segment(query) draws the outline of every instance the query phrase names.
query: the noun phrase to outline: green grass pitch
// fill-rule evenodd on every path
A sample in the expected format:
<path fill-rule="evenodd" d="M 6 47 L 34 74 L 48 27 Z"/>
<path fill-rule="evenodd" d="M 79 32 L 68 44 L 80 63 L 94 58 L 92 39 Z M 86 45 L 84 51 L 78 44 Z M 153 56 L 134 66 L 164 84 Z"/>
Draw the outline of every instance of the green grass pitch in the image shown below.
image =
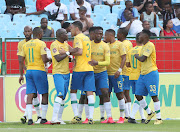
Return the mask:
<path fill-rule="evenodd" d="M 154 120 L 153 122 L 152 120 L 149 124 L 132 124 L 128 123 L 120 124 L 101 124 L 98 122 L 94 122 L 96 123 L 92 125 L 84 124 L 68 124 L 68 121 L 66 125 L 43 125 L 37 124 L 29 126 L 27 124 L 15 123 L 0 123 L 0 132 L 14 132 L 18 131 L 23 132 L 37 132 L 35 131 L 42 132 L 57 132 L 61 131 L 68 132 L 72 131 L 75 132 L 112 132 L 116 131 L 127 132 L 160 132 L 158 131 L 167 132 L 180 132 L 180 120 L 166 120 L 160 125 L 153 125 Z"/>

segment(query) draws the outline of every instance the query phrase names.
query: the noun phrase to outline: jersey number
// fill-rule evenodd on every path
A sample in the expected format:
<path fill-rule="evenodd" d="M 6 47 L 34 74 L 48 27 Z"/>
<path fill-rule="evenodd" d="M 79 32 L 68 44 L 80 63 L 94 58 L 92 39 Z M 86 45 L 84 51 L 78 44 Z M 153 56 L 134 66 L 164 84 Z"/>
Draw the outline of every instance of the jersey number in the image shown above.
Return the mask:
<path fill-rule="evenodd" d="M 132 65 L 133 68 L 136 69 L 137 69 L 137 60 L 134 55 L 131 55 Z"/>
<path fill-rule="evenodd" d="M 33 48 L 29 48 L 29 62 L 34 62 L 34 53 L 33 50 L 34 52 Z"/>
<path fill-rule="evenodd" d="M 87 51 L 88 50 L 86 54 L 86 57 L 89 57 L 90 53 L 90 44 L 88 42 L 86 46 L 88 47 Z"/>

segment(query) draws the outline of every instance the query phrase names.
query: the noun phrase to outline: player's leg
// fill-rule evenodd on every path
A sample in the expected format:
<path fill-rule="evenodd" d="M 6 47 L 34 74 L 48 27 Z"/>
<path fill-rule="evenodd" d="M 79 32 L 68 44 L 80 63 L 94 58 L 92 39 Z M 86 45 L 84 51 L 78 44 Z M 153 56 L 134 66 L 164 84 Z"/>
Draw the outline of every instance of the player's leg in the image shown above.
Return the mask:
<path fill-rule="evenodd" d="M 25 124 L 27 120 L 27 117 L 28 115 L 27 115 L 27 108 L 25 108 L 25 112 L 24 112 L 24 115 L 20 118 L 22 124 Z M 26 97 L 25 103 L 27 103 L 27 97 Z M 27 96 L 27 95 L 26 95 Z"/>
<path fill-rule="evenodd" d="M 152 118 L 155 114 L 148 106 L 144 98 L 143 97 L 143 96 L 147 96 L 148 95 L 148 91 L 145 85 L 145 78 L 144 76 L 146 75 L 140 75 L 140 76 L 137 82 L 135 87 L 137 88 L 135 92 L 136 99 L 137 99 L 140 105 L 140 107 L 141 107 L 147 112 L 148 116 L 145 123 L 147 123 L 145 124 L 149 123 Z"/>
<path fill-rule="evenodd" d="M 159 75 L 158 71 L 152 71 L 152 72 L 146 75 L 146 80 L 147 78 L 146 82 L 146 86 L 148 90 L 150 96 L 151 96 L 154 103 L 154 109 L 156 114 L 156 118 L 157 118 L 155 122 L 154 123 L 155 125 L 162 124 L 161 114 L 160 109 L 160 102 L 158 98 L 158 94 L 159 80 Z"/>
<path fill-rule="evenodd" d="M 117 96 L 120 112 L 120 117 L 118 121 L 115 123 L 124 123 L 124 118 L 125 104 L 123 89 L 123 79 L 121 74 L 119 77 L 115 79 L 115 77 L 113 76 L 109 76 L 109 83 L 112 84 L 113 88 L 114 86 L 114 91 L 116 94 L 116 98 Z"/>
<path fill-rule="evenodd" d="M 80 119 L 78 116 L 78 110 L 77 95 L 77 89 L 82 90 L 83 82 L 84 73 L 82 72 L 73 72 L 72 79 L 72 83 L 70 93 L 71 101 L 71 105 L 74 113 L 74 117 L 71 121 L 72 124 L 77 123 L 79 123 Z"/>
<path fill-rule="evenodd" d="M 83 110 L 84 106 L 85 99 L 86 97 L 86 93 L 83 91 L 81 91 L 81 95 L 78 106 L 78 116 L 80 119 L 81 120 Z"/>
<path fill-rule="evenodd" d="M 99 99 L 100 99 L 99 103 L 100 113 L 100 122 L 105 121 L 104 115 L 105 113 L 104 103 L 103 99 L 103 95 L 99 95 Z"/>
<path fill-rule="evenodd" d="M 32 102 L 34 94 L 35 93 L 30 93 L 32 94 L 27 94 L 27 104 L 26 104 L 28 119 L 28 125 L 32 125 L 33 124 L 32 115 L 33 107 Z"/>
<path fill-rule="evenodd" d="M 40 104 L 39 99 L 37 95 L 37 94 L 38 93 L 34 94 L 33 101 L 33 105 L 36 111 L 37 117 L 37 121 L 34 123 L 38 123 L 36 124 L 40 123 L 42 118 L 41 117 Z"/>
<path fill-rule="evenodd" d="M 86 95 L 85 98 L 84 103 L 85 111 L 86 119 L 83 123 L 82 121 L 82 124 L 88 124 L 89 113 L 88 100 Z"/>
<path fill-rule="evenodd" d="M 47 124 L 51 123 L 47 121 L 46 116 L 48 108 L 48 82 L 47 75 L 45 71 L 33 70 L 33 79 L 35 83 L 36 87 L 36 88 L 39 94 L 42 94 L 42 101 L 41 105 L 42 109 L 42 119 L 40 123 L 43 124 Z"/>

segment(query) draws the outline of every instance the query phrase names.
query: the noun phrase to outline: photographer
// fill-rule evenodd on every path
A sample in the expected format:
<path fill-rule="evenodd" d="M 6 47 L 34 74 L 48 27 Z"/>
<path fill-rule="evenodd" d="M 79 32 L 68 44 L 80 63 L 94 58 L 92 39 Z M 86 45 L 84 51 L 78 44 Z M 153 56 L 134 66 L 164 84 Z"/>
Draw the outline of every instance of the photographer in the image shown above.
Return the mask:
<path fill-rule="evenodd" d="M 31 13 L 27 13 L 27 15 L 37 15 L 41 14 L 45 12 L 49 12 L 50 14 L 48 17 L 49 19 L 58 21 L 62 24 L 67 20 L 67 16 L 68 12 L 66 5 L 65 5 L 61 3 L 60 4 L 60 0 L 53 0 L 56 1 L 52 3 L 45 7 L 44 10 L 39 11 Z"/>

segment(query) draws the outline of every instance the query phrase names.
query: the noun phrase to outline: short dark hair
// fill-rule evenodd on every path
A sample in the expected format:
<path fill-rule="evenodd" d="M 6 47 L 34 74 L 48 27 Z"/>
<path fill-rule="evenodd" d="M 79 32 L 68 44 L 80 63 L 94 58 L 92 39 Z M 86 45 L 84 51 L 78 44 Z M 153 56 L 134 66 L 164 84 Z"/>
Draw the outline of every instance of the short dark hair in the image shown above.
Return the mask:
<path fill-rule="evenodd" d="M 82 23 L 80 21 L 76 21 L 72 23 L 75 27 L 78 27 L 81 32 L 83 28 L 83 27 Z"/>
<path fill-rule="evenodd" d="M 62 28 L 66 29 L 67 28 L 71 25 L 70 24 L 69 22 L 65 22 L 64 24 L 63 22 Z"/>
<path fill-rule="evenodd" d="M 124 35 L 126 37 L 128 34 L 128 30 L 124 27 L 125 28 L 120 28 L 118 29 L 118 33 L 120 33 Z"/>
<path fill-rule="evenodd" d="M 150 2 L 146 2 L 145 5 L 146 8 L 149 4 L 153 4 L 153 3 L 149 1 Z"/>
<path fill-rule="evenodd" d="M 163 26 L 164 31 L 165 30 L 167 26 L 166 27 L 167 23 L 172 19 L 168 19 L 164 21 Z"/>
<path fill-rule="evenodd" d="M 126 2 L 125 0 L 125 5 L 129 4 L 127 3 L 132 3 L 132 1 L 128 0 Z"/>
<path fill-rule="evenodd" d="M 111 33 L 115 36 L 116 33 L 115 32 L 113 29 L 109 29 L 105 31 Z"/>
<path fill-rule="evenodd" d="M 102 30 L 104 29 L 100 26 L 96 26 L 94 31 L 98 30 Z"/>
<path fill-rule="evenodd" d="M 94 32 L 96 28 L 95 26 L 89 28 L 89 33 L 92 32 Z"/>
<path fill-rule="evenodd" d="M 43 30 L 39 27 L 35 27 L 33 30 L 33 36 L 36 36 L 40 34 Z"/>
<path fill-rule="evenodd" d="M 150 37 L 151 36 L 151 32 L 148 30 L 144 29 L 143 28 L 142 33 L 146 34 Z"/>

